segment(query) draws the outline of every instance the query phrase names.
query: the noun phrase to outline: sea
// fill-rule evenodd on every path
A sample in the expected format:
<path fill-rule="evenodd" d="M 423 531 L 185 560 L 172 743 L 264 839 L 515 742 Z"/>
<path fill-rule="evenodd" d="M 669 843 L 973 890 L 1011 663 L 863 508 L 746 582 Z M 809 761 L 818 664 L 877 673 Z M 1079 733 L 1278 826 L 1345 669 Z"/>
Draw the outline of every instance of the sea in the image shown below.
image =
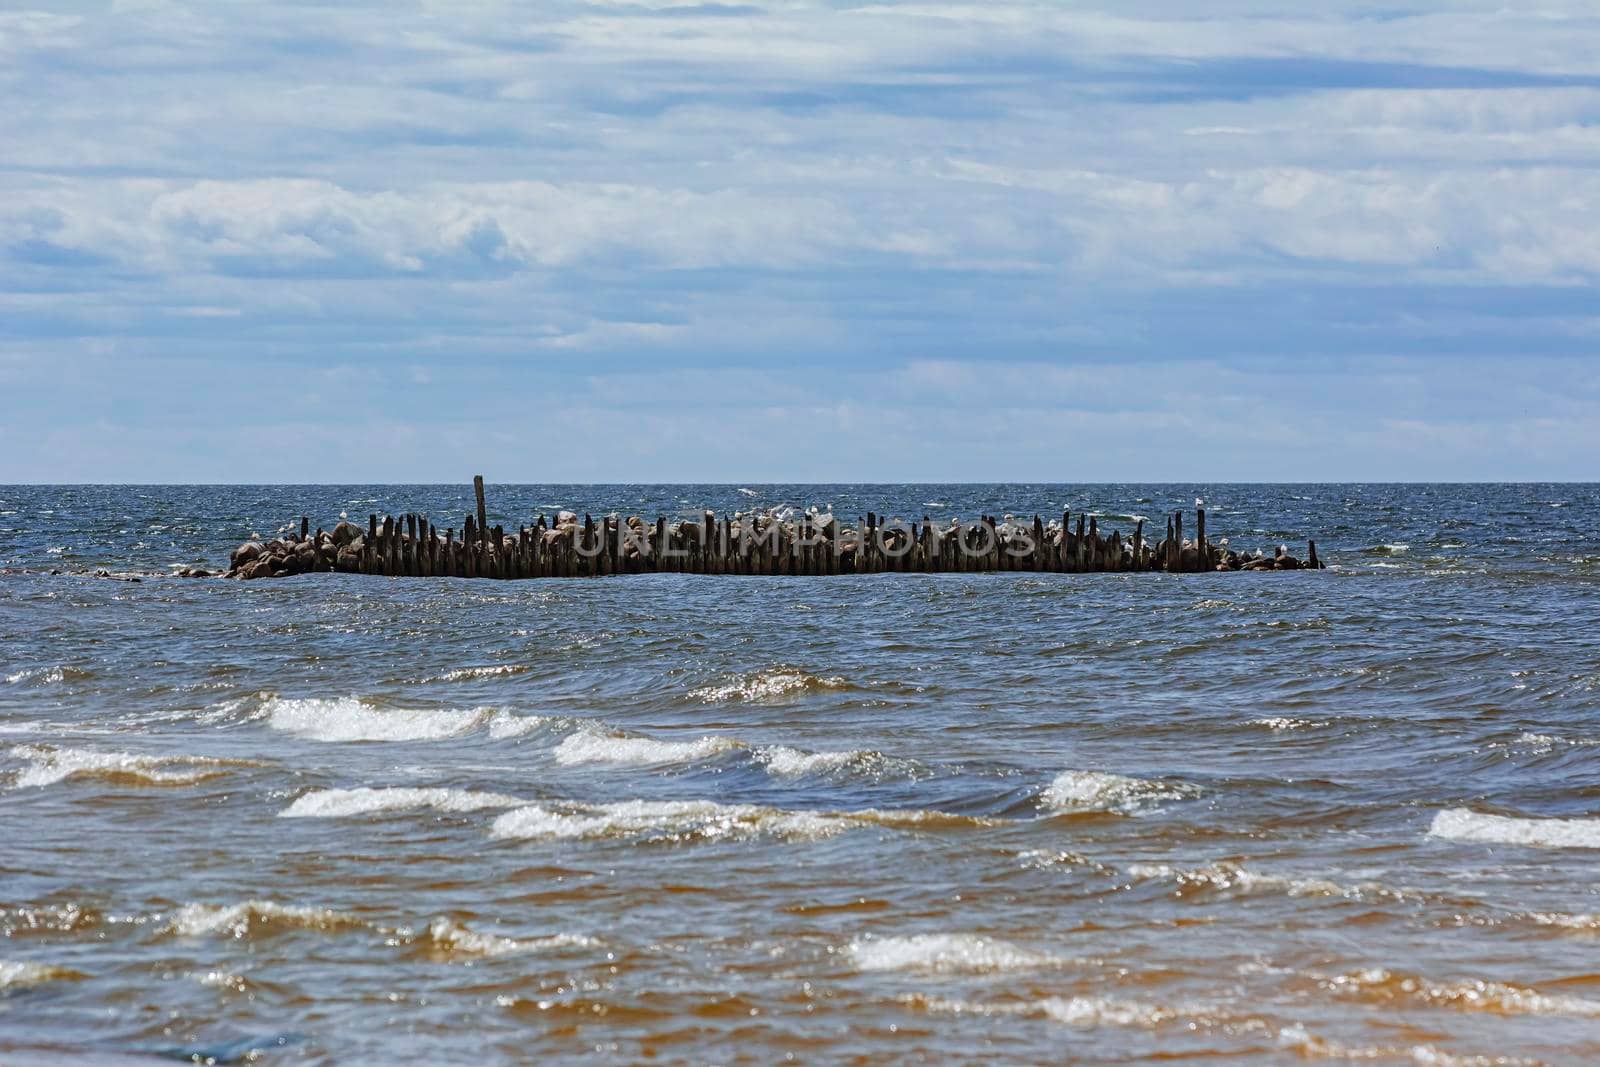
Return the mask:
<path fill-rule="evenodd" d="M 1600 1062 L 1600 486 L 1571 484 L 489 485 L 490 521 L 514 525 L 556 512 L 646 514 L 796 507 L 921 520 L 1088 512 L 1123 533 L 1204 499 L 1210 536 L 1240 550 L 1318 547 L 1326 571 L 1183 574 L 968 574 L 784 577 L 657 575 L 510 582 L 323 574 L 252 582 L 172 576 L 183 567 L 219 568 L 246 537 L 384 512 L 420 512 L 453 527 L 474 508 L 471 486 L 0 486 L 0 1063 L 514 1064 L 576 1060 L 625 1063 L 1147 1063 L 1580 1064 Z"/>

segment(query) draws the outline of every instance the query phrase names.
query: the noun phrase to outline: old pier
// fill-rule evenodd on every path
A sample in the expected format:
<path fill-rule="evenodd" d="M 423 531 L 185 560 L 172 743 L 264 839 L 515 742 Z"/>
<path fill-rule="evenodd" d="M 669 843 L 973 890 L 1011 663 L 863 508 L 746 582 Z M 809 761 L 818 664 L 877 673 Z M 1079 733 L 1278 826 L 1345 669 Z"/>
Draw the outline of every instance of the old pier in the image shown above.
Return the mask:
<path fill-rule="evenodd" d="M 1129 535 L 1100 528 L 1097 516 L 1064 511 L 1059 522 L 983 516 L 972 522 L 903 521 L 868 513 L 850 524 L 833 514 L 753 512 L 719 516 L 709 511 L 678 519 L 560 514 L 511 529 L 488 525 L 482 477 L 475 479 L 477 513 L 442 531 L 423 515 L 369 516 L 365 529 L 342 519 L 332 530 L 312 529 L 308 518 L 300 520 L 299 534 L 243 543 L 231 556 L 229 577 L 250 579 L 320 572 L 397 576 L 520 579 L 670 572 L 723 575 L 827 575 L 876 573 L 1017 572 L 1073 573 L 1143 571 L 1185 572 L 1318 569 L 1323 567 L 1313 541 L 1303 561 L 1280 547 L 1273 556 L 1242 554 L 1208 538 L 1205 508 L 1195 508 L 1192 536 L 1186 536 L 1183 511 L 1167 516 L 1165 534 L 1152 540 L 1139 519 Z"/>

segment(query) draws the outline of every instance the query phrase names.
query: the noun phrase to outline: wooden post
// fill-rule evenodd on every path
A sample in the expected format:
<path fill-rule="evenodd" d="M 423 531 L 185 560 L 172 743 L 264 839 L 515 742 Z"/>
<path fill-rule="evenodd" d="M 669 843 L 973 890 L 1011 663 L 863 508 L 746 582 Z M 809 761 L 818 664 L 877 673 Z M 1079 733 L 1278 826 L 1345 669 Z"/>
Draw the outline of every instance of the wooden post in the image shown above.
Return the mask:
<path fill-rule="evenodd" d="M 1307 565 L 1309 569 L 1324 569 L 1318 557 L 1315 541 L 1311 539 L 1308 543 L 1308 556 Z"/>
<path fill-rule="evenodd" d="M 1183 533 L 1182 510 L 1174 512 L 1174 535 L 1172 551 L 1172 563 L 1169 569 L 1175 572 L 1183 571 L 1182 558 L 1182 549 Z"/>
<path fill-rule="evenodd" d="M 1143 519 L 1138 519 L 1133 539 L 1133 555 L 1132 566 L 1135 571 L 1143 570 Z"/>
<path fill-rule="evenodd" d="M 303 515 L 301 520 L 300 529 L 300 536 L 299 540 L 303 542 L 309 539 L 309 521 L 308 517 Z"/>
<path fill-rule="evenodd" d="M 476 517 L 477 523 L 476 528 L 480 539 L 486 535 L 486 506 L 484 480 L 482 475 L 474 475 L 474 488 L 476 500 Z"/>
<path fill-rule="evenodd" d="M 1102 553 L 1098 534 L 1097 517 L 1091 515 L 1089 519 L 1088 538 L 1088 571 L 1099 571 L 1104 569 L 1102 563 Z"/>
<path fill-rule="evenodd" d="M 1196 507 L 1196 535 L 1198 554 L 1198 570 L 1203 571 L 1209 571 L 1211 567 L 1209 559 L 1209 549 L 1206 536 L 1206 514 L 1203 507 Z"/>

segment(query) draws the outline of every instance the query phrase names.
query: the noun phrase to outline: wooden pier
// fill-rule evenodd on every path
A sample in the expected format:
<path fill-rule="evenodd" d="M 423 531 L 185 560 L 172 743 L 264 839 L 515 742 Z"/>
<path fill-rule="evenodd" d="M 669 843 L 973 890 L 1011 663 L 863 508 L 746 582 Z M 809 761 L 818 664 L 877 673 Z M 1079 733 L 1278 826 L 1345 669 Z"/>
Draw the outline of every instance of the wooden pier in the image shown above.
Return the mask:
<path fill-rule="evenodd" d="M 465 516 L 460 527 L 441 530 L 424 515 L 370 516 L 365 529 L 342 520 L 330 532 L 300 520 L 299 535 L 244 543 L 232 555 L 228 576 L 247 579 L 325 572 L 391 576 L 514 579 L 582 577 L 650 573 L 725 575 L 835 575 L 900 573 L 1033 572 L 1049 573 L 1180 572 L 1323 569 L 1313 540 L 1303 561 L 1280 549 L 1272 556 L 1240 554 L 1208 539 L 1205 509 L 1196 507 L 1192 537 L 1185 537 L 1184 512 L 1168 515 L 1164 536 L 1150 541 L 1140 519 L 1129 534 L 1101 529 L 1097 516 L 1063 511 L 1059 524 L 1033 515 L 1031 522 L 985 516 L 969 523 L 906 522 L 869 512 L 848 526 L 838 515 L 811 513 L 782 516 L 768 512 L 718 516 L 710 511 L 678 519 L 559 514 L 510 529 L 488 525 L 482 477 L 475 479 L 476 514 Z"/>

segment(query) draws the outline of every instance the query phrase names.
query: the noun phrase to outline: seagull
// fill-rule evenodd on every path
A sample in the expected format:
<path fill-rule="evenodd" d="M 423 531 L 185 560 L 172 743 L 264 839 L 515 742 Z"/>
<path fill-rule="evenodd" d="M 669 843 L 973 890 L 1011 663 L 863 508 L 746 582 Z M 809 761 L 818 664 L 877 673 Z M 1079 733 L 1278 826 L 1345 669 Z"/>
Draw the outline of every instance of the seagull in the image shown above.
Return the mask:
<path fill-rule="evenodd" d="M 1197 497 L 1195 499 L 1194 506 L 1197 508 L 1203 507 L 1204 503 L 1203 498 Z"/>

